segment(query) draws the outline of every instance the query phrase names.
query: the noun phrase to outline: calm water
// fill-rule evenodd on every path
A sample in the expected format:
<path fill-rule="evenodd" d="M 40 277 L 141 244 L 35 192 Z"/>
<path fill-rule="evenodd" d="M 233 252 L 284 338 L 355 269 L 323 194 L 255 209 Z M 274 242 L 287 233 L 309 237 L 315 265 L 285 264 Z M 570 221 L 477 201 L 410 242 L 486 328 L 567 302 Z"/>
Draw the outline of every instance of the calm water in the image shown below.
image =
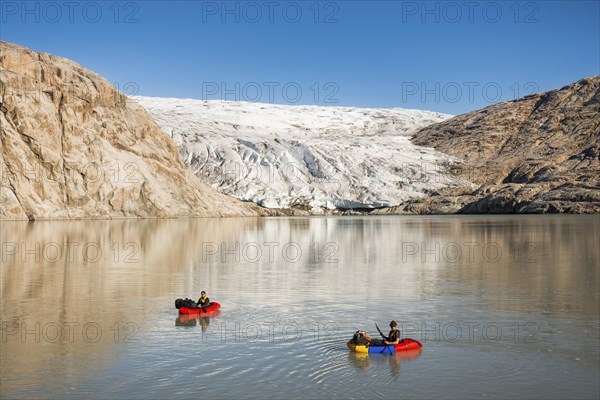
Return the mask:
<path fill-rule="evenodd" d="M 498 217 L 385 217 L 239 219 L 203 219 L 168 221 L 110 221 L 1 223 L 1 394 L 3 398 L 290 398 L 598 398 L 600 394 L 600 216 Z M 412 358 L 379 355 L 359 356 L 348 352 L 345 343 L 357 328 L 376 334 L 375 323 L 385 330 L 391 318 L 397 320 L 404 335 L 424 341 L 424 351 Z M 179 319 L 173 301 L 181 297 L 198 297 L 202 289 L 223 306 L 219 315 L 202 319 Z"/>

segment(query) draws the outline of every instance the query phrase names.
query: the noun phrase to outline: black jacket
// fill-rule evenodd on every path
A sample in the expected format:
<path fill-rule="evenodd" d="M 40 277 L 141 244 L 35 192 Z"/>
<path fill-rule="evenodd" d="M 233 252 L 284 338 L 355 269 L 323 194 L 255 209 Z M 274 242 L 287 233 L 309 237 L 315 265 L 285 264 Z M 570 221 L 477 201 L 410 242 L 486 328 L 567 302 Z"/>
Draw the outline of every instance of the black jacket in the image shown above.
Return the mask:
<path fill-rule="evenodd" d="M 391 329 L 390 332 L 389 332 L 387 341 L 389 342 L 393 342 L 400 338 L 400 330 L 396 329 L 396 330 Z"/>

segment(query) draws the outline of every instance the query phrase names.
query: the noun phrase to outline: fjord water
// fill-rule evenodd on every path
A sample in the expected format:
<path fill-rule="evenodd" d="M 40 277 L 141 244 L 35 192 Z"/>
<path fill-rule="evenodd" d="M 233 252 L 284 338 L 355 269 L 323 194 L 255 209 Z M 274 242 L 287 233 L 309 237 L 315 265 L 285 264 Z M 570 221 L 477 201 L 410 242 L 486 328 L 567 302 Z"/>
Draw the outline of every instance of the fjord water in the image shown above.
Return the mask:
<path fill-rule="evenodd" d="M 1 222 L 1 397 L 6 398 L 397 398 L 598 398 L 600 375 L 600 216 L 534 216 L 420 217 L 349 217 L 125 221 Z M 404 335 L 424 342 L 422 353 L 409 355 L 359 355 L 348 352 L 345 343 L 357 328 L 376 336 L 375 322 L 386 332 L 389 320 L 396 319 Z M 182 297 L 198 297 L 202 288 L 223 307 L 218 315 L 199 319 L 178 317 L 173 300 Z"/>

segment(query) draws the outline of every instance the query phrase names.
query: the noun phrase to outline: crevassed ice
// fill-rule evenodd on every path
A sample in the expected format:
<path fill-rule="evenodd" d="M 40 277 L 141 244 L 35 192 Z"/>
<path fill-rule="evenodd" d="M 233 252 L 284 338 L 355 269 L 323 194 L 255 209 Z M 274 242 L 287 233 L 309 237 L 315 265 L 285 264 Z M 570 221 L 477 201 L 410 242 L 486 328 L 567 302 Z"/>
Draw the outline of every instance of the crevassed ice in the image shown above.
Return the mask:
<path fill-rule="evenodd" d="M 344 107 L 297 106 L 242 102 L 210 101 L 187 99 L 145 97 L 136 96 L 135 100 L 148 110 L 162 129 L 171 136 L 179 147 L 183 160 L 204 182 L 223 193 L 270 208 L 302 207 L 317 212 L 327 209 L 377 208 L 397 205 L 409 200 L 419 198 L 441 188 L 463 186 L 468 183 L 448 173 L 448 167 L 461 161 L 432 149 L 413 145 L 409 140 L 412 135 L 425 126 L 449 119 L 450 115 L 427 111 L 400 109 L 368 109 Z"/>

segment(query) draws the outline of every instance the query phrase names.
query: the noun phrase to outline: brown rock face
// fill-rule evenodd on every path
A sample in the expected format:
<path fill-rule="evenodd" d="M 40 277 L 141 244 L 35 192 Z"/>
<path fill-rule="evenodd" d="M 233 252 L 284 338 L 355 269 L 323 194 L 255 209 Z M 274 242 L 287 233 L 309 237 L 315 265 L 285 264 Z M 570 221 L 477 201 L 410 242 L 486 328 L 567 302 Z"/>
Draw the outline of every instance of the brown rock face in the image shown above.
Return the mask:
<path fill-rule="evenodd" d="M 414 144 L 430 147 L 465 160 L 465 164 L 455 173 L 481 186 L 475 191 L 458 195 L 454 193 L 440 193 L 419 203 L 403 207 L 409 212 L 414 209 L 424 212 L 498 213 L 543 213 L 547 212 L 594 213 L 600 212 L 600 76 L 584 79 L 560 89 L 528 96 L 521 99 L 498 104 L 476 111 L 461 115 L 444 122 L 429 126 L 419 131 L 413 139 Z"/>
<path fill-rule="evenodd" d="M 182 164 L 176 147 L 168 136 L 162 133 L 144 109 L 121 93 L 102 77 L 69 60 L 44 53 L 38 53 L 14 44 L 0 42 L 0 145 L 0 219 L 40 219 L 205 216 L 256 215 L 259 209 L 215 192 L 198 181 L 197 177 Z"/>

